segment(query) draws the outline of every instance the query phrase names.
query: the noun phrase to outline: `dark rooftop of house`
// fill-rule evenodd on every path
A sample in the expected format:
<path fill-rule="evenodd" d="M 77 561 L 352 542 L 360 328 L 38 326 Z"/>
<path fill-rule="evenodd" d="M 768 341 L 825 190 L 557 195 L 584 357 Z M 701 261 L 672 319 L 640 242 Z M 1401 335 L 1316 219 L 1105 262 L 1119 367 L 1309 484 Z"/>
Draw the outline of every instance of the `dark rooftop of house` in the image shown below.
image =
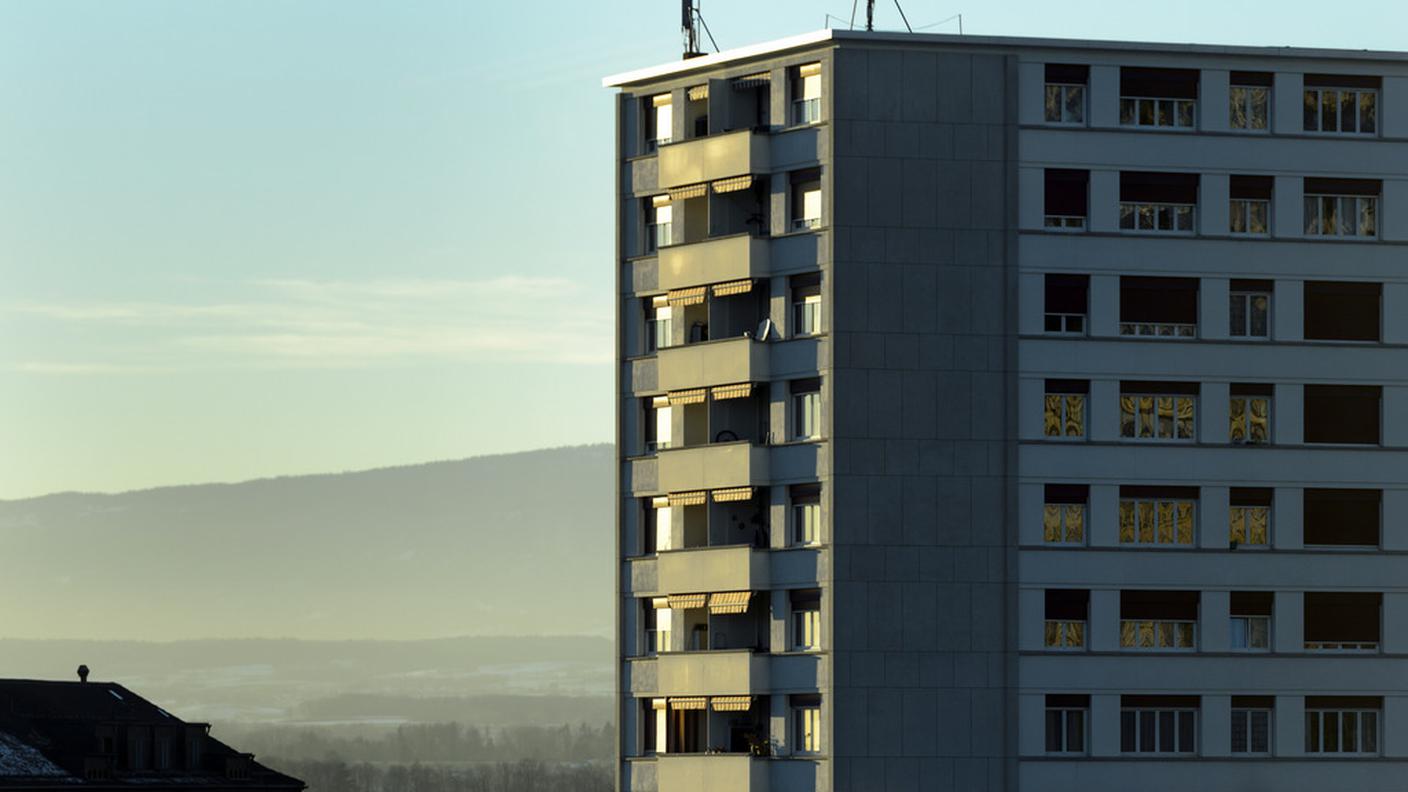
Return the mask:
<path fill-rule="evenodd" d="M 186 722 L 116 683 L 78 681 L 72 682 L 0 679 L 0 790 L 58 788 L 176 790 L 304 790 L 305 783 L 255 762 L 252 754 L 240 752 L 210 736 L 208 724 Z"/>

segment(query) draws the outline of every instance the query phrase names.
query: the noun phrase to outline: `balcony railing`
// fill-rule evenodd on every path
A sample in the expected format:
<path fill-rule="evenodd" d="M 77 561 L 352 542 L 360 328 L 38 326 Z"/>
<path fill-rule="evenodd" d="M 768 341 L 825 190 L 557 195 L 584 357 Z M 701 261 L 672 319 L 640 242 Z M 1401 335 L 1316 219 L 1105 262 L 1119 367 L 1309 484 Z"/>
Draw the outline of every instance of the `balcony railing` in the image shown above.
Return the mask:
<path fill-rule="evenodd" d="M 672 223 L 663 223 L 655 224 L 647 224 L 646 243 L 646 253 L 653 253 L 671 244 L 672 236 Z"/>
<path fill-rule="evenodd" d="M 1303 647 L 1307 651 L 1333 653 L 1375 653 L 1379 651 L 1380 645 L 1378 641 L 1312 641 L 1306 640 Z"/>
<path fill-rule="evenodd" d="M 1049 619 L 1045 621 L 1044 646 L 1049 649 L 1073 650 L 1085 648 L 1086 620 L 1053 620 Z"/>
<path fill-rule="evenodd" d="M 1177 234 L 1192 234 L 1195 230 L 1195 204 L 1139 202 L 1120 202 L 1120 230 L 1152 233 Z"/>
<path fill-rule="evenodd" d="M 1153 651 L 1191 651 L 1196 649 L 1196 620 L 1122 619 L 1120 623 L 1120 644 L 1122 649 Z"/>
<path fill-rule="evenodd" d="M 1154 338 L 1195 338 L 1197 334 L 1197 323 L 1141 322 L 1119 322 L 1119 335 L 1124 336 L 1130 336 Z"/>
<path fill-rule="evenodd" d="M 1162 97 L 1120 96 L 1120 124 L 1126 126 L 1135 126 L 1158 127 L 1176 129 L 1191 129 L 1195 126 L 1196 100 Z"/>
<path fill-rule="evenodd" d="M 1079 231 L 1084 231 L 1086 227 L 1086 217 L 1071 215 L 1049 215 L 1045 215 L 1044 227 L 1048 230 L 1074 232 Z"/>
<path fill-rule="evenodd" d="M 794 100 L 792 105 L 793 111 L 793 123 L 797 125 L 812 124 L 820 120 L 821 106 L 820 98 Z"/>

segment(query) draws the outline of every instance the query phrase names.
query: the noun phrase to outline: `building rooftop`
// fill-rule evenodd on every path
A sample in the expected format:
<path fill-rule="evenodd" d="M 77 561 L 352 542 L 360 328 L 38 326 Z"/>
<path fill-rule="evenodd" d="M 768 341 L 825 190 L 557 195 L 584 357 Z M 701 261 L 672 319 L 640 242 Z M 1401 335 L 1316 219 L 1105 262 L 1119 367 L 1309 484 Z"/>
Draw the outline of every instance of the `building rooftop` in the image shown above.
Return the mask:
<path fill-rule="evenodd" d="M 121 685 L 109 682 L 76 682 L 0 679 L 0 789 L 41 789 L 77 787 L 111 789 L 138 787 L 149 790 L 186 789 L 304 790 L 305 783 L 254 762 L 252 754 L 242 753 L 209 735 L 209 724 L 185 722 Z"/>
<path fill-rule="evenodd" d="M 619 87 L 688 74 L 767 55 L 774 55 L 830 41 L 849 41 L 940 44 L 946 45 L 1011 49 L 1016 48 L 1163 53 L 1264 58 L 1408 62 L 1408 52 L 1275 46 L 1248 46 L 1047 38 L 966 35 L 824 29 L 794 36 L 737 48 L 686 60 L 681 60 L 607 76 L 602 81 L 603 87 Z"/>

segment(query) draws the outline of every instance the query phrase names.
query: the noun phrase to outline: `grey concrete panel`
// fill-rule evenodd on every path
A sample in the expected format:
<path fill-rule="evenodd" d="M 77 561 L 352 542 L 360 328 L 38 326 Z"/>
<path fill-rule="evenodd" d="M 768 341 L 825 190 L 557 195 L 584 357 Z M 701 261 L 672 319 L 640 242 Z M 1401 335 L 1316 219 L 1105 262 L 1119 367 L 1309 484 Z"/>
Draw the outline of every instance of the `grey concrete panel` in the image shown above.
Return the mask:
<path fill-rule="evenodd" d="M 937 58 L 934 53 L 907 51 L 903 53 L 903 77 L 901 87 L 901 111 L 903 120 L 909 122 L 931 123 L 937 120 L 938 108 L 938 87 Z"/>

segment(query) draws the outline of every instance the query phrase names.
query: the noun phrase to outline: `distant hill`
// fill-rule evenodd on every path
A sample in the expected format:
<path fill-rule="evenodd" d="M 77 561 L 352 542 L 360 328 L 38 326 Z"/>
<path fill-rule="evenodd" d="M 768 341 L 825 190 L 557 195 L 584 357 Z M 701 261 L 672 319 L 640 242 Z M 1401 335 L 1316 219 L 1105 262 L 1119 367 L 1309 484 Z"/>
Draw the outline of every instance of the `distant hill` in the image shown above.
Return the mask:
<path fill-rule="evenodd" d="M 133 639 L 235 638 L 251 636 L 410 639 L 441 635 L 609 635 L 612 621 L 613 455 L 610 445 L 594 445 L 358 472 L 155 489 L 110 495 L 69 493 L 0 503 L 0 600 L 8 603 L 0 623 L 0 636 L 35 638 Z M 11 646 L 0 649 L 0 675 L 10 675 Z M 228 665 L 264 663 L 255 652 Z"/>

